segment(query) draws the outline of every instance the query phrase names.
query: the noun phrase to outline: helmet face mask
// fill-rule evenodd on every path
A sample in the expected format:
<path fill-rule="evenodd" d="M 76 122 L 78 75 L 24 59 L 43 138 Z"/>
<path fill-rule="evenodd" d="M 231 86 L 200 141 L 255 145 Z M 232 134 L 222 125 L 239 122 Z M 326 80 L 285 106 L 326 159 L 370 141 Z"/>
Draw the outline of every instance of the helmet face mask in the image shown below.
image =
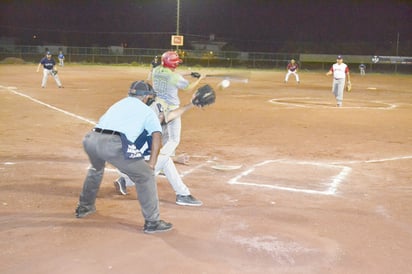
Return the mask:
<path fill-rule="evenodd" d="M 128 94 L 130 96 L 140 96 L 142 97 L 147 96 L 151 96 L 154 98 L 156 97 L 156 93 L 153 88 L 150 84 L 143 81 L 136 81 L 132 83 L 129 89 Z"/>
<path fill-rule="evenodd" d="M 168 52 L 163 53 L 161 58 L 163 66 L 172 69 L 176 69 L 181 62 L 182 64 L 182 61 L 177 53 L 173 51 L 166 51 Z"/>

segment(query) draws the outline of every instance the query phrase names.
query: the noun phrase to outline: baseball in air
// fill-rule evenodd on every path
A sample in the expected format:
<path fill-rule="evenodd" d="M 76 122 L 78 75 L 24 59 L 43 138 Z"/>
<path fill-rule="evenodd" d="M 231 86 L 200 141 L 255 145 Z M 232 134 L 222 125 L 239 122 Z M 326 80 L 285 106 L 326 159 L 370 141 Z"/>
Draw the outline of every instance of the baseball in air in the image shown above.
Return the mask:
<path fill-rule="evenodd" d="M 224 80 L 220 83 L 220 85 L 222 88 L 226 88 L 230 86 L 230 81 L 226 79 Z"/>

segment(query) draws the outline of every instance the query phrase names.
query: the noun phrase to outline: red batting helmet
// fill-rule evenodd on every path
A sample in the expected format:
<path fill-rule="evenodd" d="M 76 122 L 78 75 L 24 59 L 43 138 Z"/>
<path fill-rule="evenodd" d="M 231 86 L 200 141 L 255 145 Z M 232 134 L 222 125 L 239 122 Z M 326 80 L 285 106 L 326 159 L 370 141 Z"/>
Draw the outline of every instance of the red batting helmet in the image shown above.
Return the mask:
<path fill-rule="evenodd" d="M 163 53 L 161 58 L 163 67 L 167 67 L 173 69 L 175 69 L 182 61 L 177 53 L 173 51 L 168 51 L 164 53 Z"/>

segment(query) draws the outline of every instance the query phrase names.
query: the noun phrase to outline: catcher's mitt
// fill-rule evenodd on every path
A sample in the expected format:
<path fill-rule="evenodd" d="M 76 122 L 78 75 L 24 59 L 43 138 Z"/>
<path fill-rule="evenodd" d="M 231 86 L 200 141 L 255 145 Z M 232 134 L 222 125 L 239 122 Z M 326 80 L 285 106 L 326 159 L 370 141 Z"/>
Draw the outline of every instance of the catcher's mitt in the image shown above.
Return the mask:
<path fill-rule="evenodd" d="M 212 87 L 207 84 L 201 87 L 196 91 L 192 100 L 192 104 L 196 106 L 201 107 L 215 103 L 216 98 L 216 94 Z"/>
<path fill-rule="evenodd" d="M 346 90 L 347 92 L 351 92 L 352 88 L 351 82 L 349 81 L 348 81 L 346 86 Z"/>
<path fill-rule="evenodd" d="M 200 78 L 201 76 L 201 74 L 197 72 L 192 72 L 190 75 L 195 78 Z"/>
<path fill-rule="evenodd" d="M 58 71 L 56 70 L 51 70 L 51 73 L 54 77 L 57 73 L 58 75 Z"/>

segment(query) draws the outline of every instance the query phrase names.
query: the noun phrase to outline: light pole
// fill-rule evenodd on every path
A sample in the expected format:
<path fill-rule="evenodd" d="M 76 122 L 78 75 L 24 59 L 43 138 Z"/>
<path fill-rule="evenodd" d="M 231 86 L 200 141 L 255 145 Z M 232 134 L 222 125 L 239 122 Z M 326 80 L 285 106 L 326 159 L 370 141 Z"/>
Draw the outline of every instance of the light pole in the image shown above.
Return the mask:
<path fill-rule="evenodd" d="M 397 34 L 396 49 L 396 57 L 400 56 L 399 55 L 399 32 Z M 397 63 L 398 59 L 397 61 L 398 58 L 396 58 L 395 65 L 395 73 L 397 73 Z"/>
<path fill-rule="evenodd" d="M 179 35 L 180 31 L 179 32 L 180 26 L 180 0 L 177 0 L 177 13 L 176 28 L 176 35 Z M 178 51 L 179 47 L 180 46 L 176 45 L 176 51 Z"/>

